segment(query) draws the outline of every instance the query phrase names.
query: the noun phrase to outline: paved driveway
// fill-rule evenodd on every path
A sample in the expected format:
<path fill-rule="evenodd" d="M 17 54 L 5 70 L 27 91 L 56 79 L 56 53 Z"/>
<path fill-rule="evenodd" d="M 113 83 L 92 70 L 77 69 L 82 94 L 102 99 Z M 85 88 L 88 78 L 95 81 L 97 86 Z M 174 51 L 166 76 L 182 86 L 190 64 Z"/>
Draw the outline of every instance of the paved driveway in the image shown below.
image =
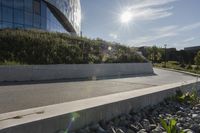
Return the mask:
<path fill-rule="evenodd" d="M 49 105 L 59 103 L 87 98 L 92 97 L 106 95 L 113 93 L 117 93 L 121 92 L 145 88 L 167 84 L 186 81 L 195 79 L 195 77 L 175 72 L 158 69 L 154 69 L 156 75 L 151 76 L 133 77 L 117 79 L 112 79 L 92 81 L 67 82 L 57 83 L 44 83 L 40 84 L 18 85 L 14 85 L 0 86 L 0 113 L 2 113 L 14 111 L 31 108 Z"/>

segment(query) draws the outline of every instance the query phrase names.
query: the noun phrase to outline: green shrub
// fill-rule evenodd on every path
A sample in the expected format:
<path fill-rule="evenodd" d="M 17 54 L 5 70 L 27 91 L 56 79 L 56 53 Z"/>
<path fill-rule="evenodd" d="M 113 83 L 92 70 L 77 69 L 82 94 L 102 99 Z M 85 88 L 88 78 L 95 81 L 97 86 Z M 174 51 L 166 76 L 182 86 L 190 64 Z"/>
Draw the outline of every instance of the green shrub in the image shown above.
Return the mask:
<path fill-rule="evenodd" d="M 128 47 L 119 44 L 115 44 L 98 39 L 94 40 L 88 39 L 83 37 L 83 38 L 75 36 L 70 36 L 66 34 L 62 33 L 54 33 L 32 30 L 15 30 L 7 29 L 5 30 L 0 30 L 0 60 L 1 64 L 6 64 L 6 62 L 16 62 L 22 64 L 66 64 L 99 63 L 120 63 L 143 62 L 147 61 L 139 55 L 132 49 Z M 110 46 L 113 49 L 109 49 Z"/>
<path fill-rule="evenodd" d="M 188 64 L 186 67 L 186 69 L 190 69 L 188 70 L 193 69 L 191 65 L 192 64 Z"/>
<path fill-rule="evenodd" d="M 181 130 L 181 131 L 177 128 L 176 123 L 177 125 L 177 121 L 175 119 L 163 120 L 165 119 L 160 119 L 161 124 L 163 128 L 164 128 L 167 133 L 183 133 L 185 132 Z"/>
<path fill-rule="evenodd" d="M 176 94 L 175 98 L 178 102 L 183 103 L 194 105 L 198 104 L 200 101 L 200 99 L 199 99 L 197 90 L 192 90 L 194 91 L 183 94 L 180 90 L 176 92 Z"/>

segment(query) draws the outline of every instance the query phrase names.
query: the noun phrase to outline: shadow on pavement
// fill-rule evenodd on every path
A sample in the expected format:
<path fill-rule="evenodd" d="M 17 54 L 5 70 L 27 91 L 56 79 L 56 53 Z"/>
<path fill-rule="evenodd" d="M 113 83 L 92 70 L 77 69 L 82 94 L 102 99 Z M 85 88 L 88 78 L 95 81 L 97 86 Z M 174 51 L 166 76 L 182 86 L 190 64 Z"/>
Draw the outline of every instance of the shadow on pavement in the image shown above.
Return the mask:
<path fill-rule="evenodd" d="M 157 74 L 154 73 L 154 74 L 133 75 L 119 75 L 106 77 L 102 76 L 100 77 L 96 77 L 94 76 L 89 78 L 69 79 L 65 79 L 51 80 L 35 81 L 24 81 L 8 82 L 0 82 L 0 86 L 6 86 L 19 85 L 23 85 L 38 84 L 54 83 L 74 82 L 87 81 L 88 81 L 106 80 L 107 79 L 116 79 L 127 78 L 142 77 L 152 76 L 156 76 Z"/>

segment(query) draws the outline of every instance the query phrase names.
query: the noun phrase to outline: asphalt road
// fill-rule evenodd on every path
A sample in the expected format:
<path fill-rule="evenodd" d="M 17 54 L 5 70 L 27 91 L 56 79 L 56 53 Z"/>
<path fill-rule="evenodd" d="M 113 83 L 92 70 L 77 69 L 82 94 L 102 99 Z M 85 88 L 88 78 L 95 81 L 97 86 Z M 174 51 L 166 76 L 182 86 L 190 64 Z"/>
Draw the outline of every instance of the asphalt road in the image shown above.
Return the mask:
<path fill-rule="evenodd" d="M 53 83 L 32 84 L 24 85 L 0 85 L 0 113 L 4 113 L 9 112 L 25 109 L 43 106 L 60 103 L 92 97 L 99 96 L 128 91 L 156 86 L 174 83 L 178 82 L 182 82 L 195 79 L 195 77 L 180 73 L 158 69 L 154 69 L 156 75 L 150 76 L 133 77 L 117 79 L 112 79 L 92 81 L 67 82 Z"/>

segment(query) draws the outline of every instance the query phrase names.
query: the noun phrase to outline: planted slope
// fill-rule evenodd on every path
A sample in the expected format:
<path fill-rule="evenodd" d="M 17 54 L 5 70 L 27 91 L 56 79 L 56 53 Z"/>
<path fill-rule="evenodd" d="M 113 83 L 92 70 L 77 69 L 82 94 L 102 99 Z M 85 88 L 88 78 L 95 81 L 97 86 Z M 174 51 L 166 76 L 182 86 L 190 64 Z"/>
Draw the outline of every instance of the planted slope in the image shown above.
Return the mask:
<path fill-rule="evenodd" d="M 99 39 L 93 40 L 86 38 L 76 37 L 61 33 L 52 33 L 40 31 L 30 30 L 15 30 L 7 29 L 5 30 L 0 30 L 0 63 L 3 64 L 7 62 L 15 62 L 21 64 L 77 64 L 100 63 L 123 63 L 142 62 L 146 62 L 146 60 L 135 52 L 135 50 L 131 48 L 117 44 L 110 43 Z"/>

